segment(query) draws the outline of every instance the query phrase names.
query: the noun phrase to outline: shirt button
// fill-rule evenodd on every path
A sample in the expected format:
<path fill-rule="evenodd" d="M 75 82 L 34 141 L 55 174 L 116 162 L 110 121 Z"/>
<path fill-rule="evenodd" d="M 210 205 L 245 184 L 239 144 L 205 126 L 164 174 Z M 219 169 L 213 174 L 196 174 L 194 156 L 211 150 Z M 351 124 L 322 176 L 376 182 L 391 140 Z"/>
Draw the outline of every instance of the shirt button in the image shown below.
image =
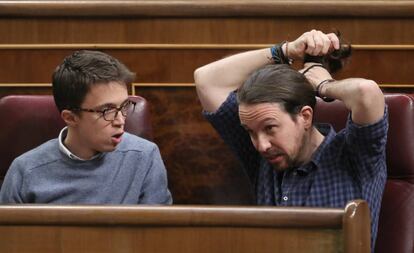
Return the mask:
<path fill-rule="evenodd" d="M 283 198 L 284 201 L 287 201 L 288 199 L 287 195 L 286 197 L 285 195 Z"/>

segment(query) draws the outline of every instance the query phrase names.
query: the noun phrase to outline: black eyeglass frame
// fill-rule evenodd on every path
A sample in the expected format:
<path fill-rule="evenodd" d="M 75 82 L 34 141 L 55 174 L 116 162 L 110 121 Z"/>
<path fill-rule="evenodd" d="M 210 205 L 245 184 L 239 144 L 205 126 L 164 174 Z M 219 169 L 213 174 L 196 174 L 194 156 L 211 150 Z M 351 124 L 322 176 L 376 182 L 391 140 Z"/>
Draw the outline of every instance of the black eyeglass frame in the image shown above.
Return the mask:
<path fill-rule="evenodd" d="M 125 102 L 118 107 L 113 107 L 101 110 L 85 108 L 73 108 L 69 110 L 73 111 L 77 111 L 88 112 L 97 113 L 101 114 L 101 117 L 106 121 L 111 122 L 115 120 L 119 112 L 121 112 L 122 116 L 126 117 L 131 113 L 135 111 L 136 102 L 130 100 L 126 100 Z M 116 110 L 113 119 L 108 119 L 104 116 L 109 114 L 107 113 L 109 112 L 114 112 L 112 111 Z"/>

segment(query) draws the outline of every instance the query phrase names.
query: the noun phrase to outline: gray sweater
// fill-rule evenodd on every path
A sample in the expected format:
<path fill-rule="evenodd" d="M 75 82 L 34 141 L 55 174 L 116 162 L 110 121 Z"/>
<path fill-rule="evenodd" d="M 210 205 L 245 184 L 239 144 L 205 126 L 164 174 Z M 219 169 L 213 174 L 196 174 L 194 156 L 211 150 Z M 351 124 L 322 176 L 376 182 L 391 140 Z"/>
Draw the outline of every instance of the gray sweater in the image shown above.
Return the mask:
<path fill-rule="evenodd" d="M 0 203 L 44 203 L 67 204 L 172 204 L 172 198 L 167 186 L 167 180 L 166 171 L 157 146 L 153 143 L 133 135 L 125 133 L 122 141 L 114 151 L 103 154 L 94 160 L 82 161 L 73 160 L 59 150 L 59 139 L 53 139 L 22 155 L 15 159 L 8 170 L 0 192 Z"/>

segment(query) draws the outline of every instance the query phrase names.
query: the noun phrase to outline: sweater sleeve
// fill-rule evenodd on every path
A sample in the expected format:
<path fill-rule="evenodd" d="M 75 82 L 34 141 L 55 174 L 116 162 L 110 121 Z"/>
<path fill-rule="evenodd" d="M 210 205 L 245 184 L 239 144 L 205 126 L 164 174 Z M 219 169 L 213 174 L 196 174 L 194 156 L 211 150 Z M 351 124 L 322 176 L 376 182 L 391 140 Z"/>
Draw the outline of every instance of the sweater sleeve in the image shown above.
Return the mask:
<path fill-rule="evenodd" d="M 25 203 L 22 194 L 21 190 L 23 185 L 24 176 L 23 178 L 23 169 L 18 160 L 16 158 L 13 162 L 7 172 L 0 191 L 0 203 Z"/>
<path fill-rule="evenodd" d="M 149 155 L 148 169 L 144 180 L 140 198 L 139 199 L 139 204 L 172 204 L 172 197 L 170 192 L 168 188 L 168 184 L 167 173 L 159 151 L 158 147 L 154 146 Z"/>

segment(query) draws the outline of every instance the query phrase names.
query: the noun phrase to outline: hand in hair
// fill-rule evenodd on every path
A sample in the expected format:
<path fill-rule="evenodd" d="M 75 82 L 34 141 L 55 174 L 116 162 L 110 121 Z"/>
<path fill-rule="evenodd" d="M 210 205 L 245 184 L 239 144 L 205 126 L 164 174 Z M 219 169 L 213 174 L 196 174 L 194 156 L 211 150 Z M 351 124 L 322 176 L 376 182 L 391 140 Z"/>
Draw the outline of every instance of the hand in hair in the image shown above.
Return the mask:
<path fill-rule="evenodd" d="M 305 33 L 300 36 L 300 37 L 293 41 L 288 43 L 288 47 L 286 51 L 288 52 L 288 57 L 292 59 L 297 59 L 301 60 L 304 59 L 305 55 L 318 56 L 325 55 L 334 50 L 338 50 L 340 48 L 339 39 L 335 33 L 324 34 L 323 32 L 315 30 L 310 31 Z"/>
<path fill-rule="evenodd" d="M 340 44 L 340 48 L 329 53 L 321 56 L 315 56 L 307 54 L 306 54 L 304 58 L 304 63 L 310 62 L 322 64 L 331 74 L 335 73 L 344 67 L 347 57 L 348 59 L 351 55 L 352 51 L 351 45 L 347 43 L 344 43 L 341 37 L 340 31 L 336 31 L 335 33 L 339 39 Z"/>

